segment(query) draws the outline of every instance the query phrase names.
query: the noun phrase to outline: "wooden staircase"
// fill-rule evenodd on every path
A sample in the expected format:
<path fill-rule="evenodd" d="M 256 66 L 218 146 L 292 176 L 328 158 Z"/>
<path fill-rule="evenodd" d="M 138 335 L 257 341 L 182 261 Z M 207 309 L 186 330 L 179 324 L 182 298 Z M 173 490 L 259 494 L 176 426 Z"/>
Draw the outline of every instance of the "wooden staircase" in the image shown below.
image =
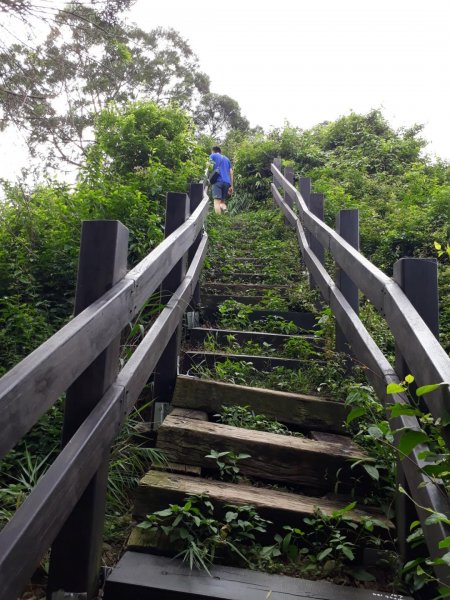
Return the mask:
<path fill-rule="evenodd" d="M 280 285 L 267 282 L 263 273 L 251 276 L 251 267 L 260 259 L 241 254 L 236 260 L 238 273 L 227 273 L 223 280 L 203 282 L 203 326 L 190 330 L 189 344 L 182 354 L 181 373 L 178 377 L 170 413 L 158 430 L 157 447 L 164 452 L 169 463 L 165 470 L 153 468 L 141 481 L 136 496 L 134 513 L 138 523 L 148 514 L 184 500 L 188 495 L 206 494 L 218 510 L 227 505 L 253 505 L 262 517 L 281 527 L 286 524 L 300 528 L 304 518 L 313 516 L 319 508 L 324 515 L 331 515 L 349 504 L 350 491 L 363 496 L 370 482 L 366 472 L 361 467 L 350 468 L 354 462 L 368 459 L 366 453 L 346 436 L 343 427 L 347 411 L 343 403 L 326 397 L 250 387 L 192 376 L 198 363 L 213 369 L 215 362 L 227 360 L 244 360 L 265 371 L 280 365 L 294 369 L 302 368 L 302 361 L 276 357 L 276 351 L 267 356 L 257 356 L 205 351 L 202 346 L 209 335 L 220 345 L 231 335 L 242 346 L 248 341 L 269 344 L 276 350 L 292 336 L 256 331 L 224 330 L 216 326 L 219 305 L 229 297 L 249 305 L 262 301 L 261 292 L 269 288 L 285 296 L 292 282 Z M 337 598 L 352 600 L 404 598 L 390 593 L 277 575 L 272 575 L 226 566 L 213 567 L 210 575 L 203 572 L 191 571 L 178 560 L 172 559 L 177 550 L 169 547 L 167 540 L 135 527 L 128 542 L 128 550 L 106 582 L 105 600 L 183 599 L 278 600 L 290 598 L 326 600 Z M 215 417 L 224 407 L 247 406 L 256 413 L 278 421 L 303 436 L 283 435 L 220 424 Z M 313 335 L 317 319 L 310 313 L 257 310 L 250 317 L 255 321 L 274 314 L 296 324 L 303 338 L 320 351 L 321 341 Z M 249 454 L 248 458 L 238 463 L 244 482 L 232 483 L 219 480 L 216 463 L 205 457 L 213 450 Z M 345 518 L 356 523 L 370 516 L 382 521 L 388 530 L 394 526 L 375 510 L 366 507 L 350 510 Z"/>

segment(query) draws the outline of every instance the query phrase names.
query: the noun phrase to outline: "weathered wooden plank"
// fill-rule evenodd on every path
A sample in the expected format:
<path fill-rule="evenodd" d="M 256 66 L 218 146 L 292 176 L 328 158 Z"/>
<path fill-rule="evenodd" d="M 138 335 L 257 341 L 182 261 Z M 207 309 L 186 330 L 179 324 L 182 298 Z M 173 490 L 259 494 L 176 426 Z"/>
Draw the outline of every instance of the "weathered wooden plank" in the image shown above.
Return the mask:
<path fill-rule="evenodd" d="M 372 303 L 385 317 L 388 324 L 405 359 L 421 385 L 433 382 L 450 382 L 450 358 L 421 318 L 399 286 L 329 227 L 309 211 L 303 199 L 287 180 L 282 177 L 278 169 L 272 164 L 272 171 L 283 183 L 283 189 L 289 189 L 295 194 L 303 225 L 318 238 L 324 247 L 329 249 L 340 268 L 344 270 L 356 286 L 369 298 Z M 445 387 L 439 389 L 428 398 L 432 414 L 437 418 L 442 417 L 450 411 L 450 389 Z M 299 219 L 285 204 L 276 187 L 272 183 L 272 190 L 275 199 L 285 214 L 289 214 L 290 222 L 298 225 Z M 329 294 L 325 291 L 325 298 Z"/>
<path fill-rule="evenodd" d="M 227 279 L 228 280 L 233 283 L 233 282 L 241 280 L 240 283 L 258 283 L 265 278 L 263 273 L 232 271 L 234 272 L 227 272 L 220 277 L 221 281 L 225 283 Z M 206 279 L 205 283 L 207 284 L 210 282 Z"/>
<path fill-rule="evenodd" d="M 221 279 L 221 283 L 226 283 L 226 280 L 228 280 L 232 283 L 237 282 L 244 284 L 261 284 L 266 283 L 276 285 L 277 282 L 272 275 L 268 275 L 263 273 L 235 272 L 227 272 Z M 292 286 L 299 282 L 294 278 L 292 278 Z M 210 285 L 215 283 L 210 281 L 205 281 L 205 285 Z M 290 282 L 291 278 L 288 279 Z M 287 279 L 285 277 L 284 281 Z"/>
<path fill-rule="evenodd" d="M 206 421 L 208 420 L 208 415 L 206 411 L 196 410 L 182 408 L 176 407 L 178 408 L 172 408 L 170 412 L 172 416 L 184 418 L 190 418 L 195 420 Z"/>
<path fill-rule="evenodd" d="M 186 351 L 182 353 L 180 365 L 180 371 L 186 373 L 191 369 L 199 365 L 212 369 L 217 362 L 223 362 L 228 360 L 233 361 L 245 361 L 253 364 L 256 369 L 262 371 L 269 371 L 278 367 L 282 367 L 297 370 L 305 367 L 306 361 L 268 356 L 260 356 L 241 354 L 236 354 L 216 352 L 210 352 L 199 350 L 197 351 Z"/>
<path fill-rule="evenodd" d="M 202 201 L 185 223 L 159 244 L 155 250 L 146 257 L 135 267 L 128 273 L 127 277 L 134 280 L 136 285 L 135 296 L 135 303 L 141 307 L 148 298 L 158 287 L 174 266 L 186 253 L 196 240 L 203 227 L 204 220 L 209 208 L 209 198 L 205 195 Z M 156 270 L 155 267 L 155 262 L 159 263 Z"/>
<path fill-rule="evenodd" d="M 333 433 L 328 432 L 314 431 L 310 432 L 311 439 L 321 442 L 332 443 L 338 443 L 348 447 L 349 450 L 351 450 L 353 446 L 353 443 L 350 437 Z"/>
<path fill-rule="evenodd" d="M 281 210 L 296 224 L 298 237 L 303 257 L 308 267 L 312 271 L 322 293 L 332 309 L 335 316 L 360 362 L 367 366 L 367 375 L 381 400 L 387 402 L 385 391 L 387 383 L 398 383 L 398 377 L 357 316 L 323 267 L 311 253 L 302 224 L 296 216 L 284 203 L 277 189 L 272 185 L 272 193 Z M 411 346 L 411 352 L 416 352 L 418 345 L 421 351 L 415 357 L 422 356 L 422 368 L 425 363 L 439 373 L 433 381 L 450 381 L 450 374 L 448 368 L 450 361 L 431 333 L 398 286 L 355 251 L 346 242 L 342 241 L 344 255 L 348 257 L 355 255 L 355 260 L 361 259 L 362 269 L 366 268 L 367 285 L 363 287 L 357 279 L 351 278 L 361 289 L 365 289 L 367 295 L 378 309 L 383 308 L 385 301 L 392 304 L 388 310 L 391 321 L 397 318 L 399 322 L 393 332 L 406 327 L 400 348 L 403 353 L 407 343 Z M 422 446 L 414 449 L 402 465 L 410 489 L 414 491 L 414 497 L 416 504 L 447 515 L 450 511 L 450 505 L 447 497 L 438 486 L 431 482 L 421 469 L 425 463 L 418 457 L 426 448 Z M 439 542 L 450 534 L 443 522 L 432 525 L 424 525 L 428 512 L 419 508 L 418 511 L 430 555 L 436 558 L 443 554 L 444 549 L 439 549 Z M 393 420 L 392 429 L 408 428 L 417 430 L 419 426 L 416 418 L 403 416 Z M 450 568 L 446 565 L 438 565 L 433 568 L 438 578 L 450 586 Z M 407 403 L 407 399 L 402 395 L 394 395 L 389 398 L 392 403 Z M 350 258 L 347 265 L 341 260 L 336 262 L 349 273 L 354 265 Z M 301 197 L 298 201 L 301 214 L 306 207 Z M 404 352 L 410 362 L 410 352 Z M 435 361 L 430 366 L 430 355 Z M 404 309 L 405 315 L 398 316 Z M 447 379 L 442 375 L 447 372 Z"/>
<path fill-rule="evenodd" d="M 251 256 L 236 256 L 238 257 L 233 257 L 233 260 L 238 263 L 241 262 L 248 262 L 253 263 L 251 262 L 256 262 L 256 263 L 262 259 L 257 257 Z"/>
<path fill-rule="evenodd" d="M 323 346 L 323 339 L 313 335 L 303 335 L 293 336 L 291 335 L 260 332 L 216 329 L 214 328 L 198 327 L 189 330 L 189 341 L 194 345 L 199 345 L 204 343 L 208 336 L 213 337 L 219 345 L 228 345 L 228 336 L 232 336 L 237 343 L 244 344 L 248 341 L 259 344 L 266 343 L 278 349 L 291 339 L 301 340 L 307 342 L 313 349 L 321 349 Z"/>
<path fill-rule="evenodd" d="M 166 346 L 155 369 L 153 385 L 153 398 L 155 402 L 153 414 L 156 429 L 158 425 L 157 421 L 161 412 L 165 412 L 165 407 L 171 400 L 177 376 L 178 358 L 181 342 L 181 330 L 182 314 L 180 312 L 179 325 Z M 169 236 L 186 222 L 189 214 L 189 199 L 187 194 L 169 192 L 166 197 L 165 238 Z M 161 304 L 165 304 L 182 282 L 186 273 L 188 257 L 187 252 L 176 264 L 162 282 L 160 292 Z"/>
<path fill-rule="evenodd" d="M 342 508 L 348 503 L 346 499 L 336 500 L 306 496 L 290 492 L 267 488 L 259 488 L 246 484 L 234 484 L 220 481 L 158 471 L 152 469 L 141 480 L 136 492 L 136 498 L 133 512 L 134 516 L 140 518 L 152 512 L 165 508 L 171 503 L 181 502 L 187 495 L 206 493 L 215 506 L 220 509 L 226 505 L 253 505 L 263 517 L 277 524 L 300 524 L 303 517 L 312 516 L 319 507 L 324 514 L 329 515 Z M 393 525 L 378 512 L 374 513 L 365 509 L 354 509 L 348 513 L 349 519 L 356 522 L 360 521 L 369 514 L 377 514 L 389 527 Z"/>
<path fill-rule="evenodd" d="M 336 472 L 342 468 L 341 481 L 349 471 L 351 461 L 367 458 L 366 454 L 355 445 L 350 451 L 347 445 L 336 443 L 323 443 L 308 439 L 250 430 L 219 424 L 196 421 L 189 419 L 173 417 L 168 415 L 158 432 L 157 447 L 165 452 L 168 460 L 203 466 L 214 470 L 216 466 L 214 460 L 204 458 L 213 449 L 219 451 L 227 451 L 231 448 L 237 453 L 247 453 L 251 457 L 239 462 L 240 471 L 243 475 L 281 482 L 288 482 L 325 490 L 332 489 L 336 481 Z"/>
<path fill-rule="evenodd" d="M 48 409 L 76 378 L 79 377 L 130 320 L 129 313 L 132 302 L 133 282 L 125 278 L 30 354 L 0 379 L 0 428 L 2 432 L 0 439 L 0 457 L 9 451 Z"/>
<path fill-rule="evenodd" d="M 259 296 L 255 295 L 251 296 L 241 296 L 237 297 L 234 295 L 219 295 L 205 294 L 201 293 L 201 303 L 204 307 L 208 307 L 211 311 L 211 306 L 215 312 L 218 306 L 224 302 L 228 300 L 236 300 L 241 303 L 247 305 L 252 305 L 260 303 L 264 298 L 264 296 Z"/>
<path fill-rule="evenodd" d="M 300 329 L 307 331 L 313 330 L 317 327 L 316 316 L 315 314 L 307 312 L 287 311 L 263 310 L 256 310 L 249 314 L 249 318 L 250 322 L 258 321 L 270 317 L 278 317 L 288 322 L 292 322 Z"/>
<path fill-rule="evenodd" d="M 338 234 L 355 248 L 359 251 L 359 213 L 358 209 L 345 209 L 338 212 L 336 219 L 336 230 Z M 336 284 L 357 315 L 359 312 L 359 290 L 349 277 L 341 268 L 337 267 L 335 275 Z M 336 351 L 349 353 L 350 349 L 347 341 L 339 325 L 340 324 L 336 324 L 335 329 L 335 343 Z"/>
<path fill-rule="evenodd" d="M 127 552 L 107 579 L 105 589 L 105 600 L 191 600 L 285 600 L 289 598 L 293 600 L 375 600 L 413 600 L 401 595 L 354 588 L 337 585 L 323 581 L 313 581 L 278 575 L 272 575 L 240 568 L 215 566 L 211 570 L 211 575 L 202 571 L 192 571 L 179 560 L 133 552 Z"/>
<path fill-rule="evenodd" d="M 139 311 L 167 274 L 188 249 L 200 231 L 208 208 L 207 196 L 186 223 L 165 240 L 117 284 L 29 355 L 0 379 L 0 429 L 2 433 L 0 440 L 0 457 L 7 453 L 48 409 L 68 387 L 92 362 L 120 332 Z"/>
<path fill-rule="evenodd" d="M 200 204 L 205 195 L 204 185 L 201 183 L 191 183 L 189 192 L 190 210 L 190 214 L 193 214 Z M 190 265 L 194 257 L 200 243 L 201 242 L 202 232 L 199 232 L 195 241 L 189 250 L 188 257 L 188 264 Z M 198 306 L 200 302 L 200 287 L 198 282 L 193 294 L 192 303 L 194 307 Z"/>
<path fill-rule="evenodd" d="M 164 471 L 170 473 L 174 473 L 188 475 L 201 476 L 201 467 L 197 466 L 175 463 L 169 462 L 164 465 L 153 465 L 153 469 L 157 471 Z"/>
<path fill-rule="evenodd" d="M 109 453 L 108 453 L 52 545 L 49 568 L 48 591 L 87 592 L 88 596 L 93 596 L 97 590 L 98 574 L 100 567 L 108 472 Z M 75 307 L 77 315 L 121 279 L 126 274 L 128 249 L 128 230 L 119 221 L 84 221 L 82 229 Z M 119 368 L 120 334 L 68 389 L 64 409 L 64 418 L 62 442 L 65 446 L 116 378 Z"/>
<path fill-rule="evenodd" d="M 290 183 L 284 180 L 282 189 L 288 189 L 293 193 L 299 212 L 301 221 L 306 229 L 317 238 L 324 248 L 328 248 L 339 265 L 372 302 L 378 310 L 383 308 L 383 289 L 390 279 L 386 275 L 337 234 L 334 230 L 313 214 L 306 205 L 305 201 Z M 283 212 L 287 213 L 290 209 L 285 204 L 276 187 L 272 185 L 272 191 L 278 204 L 284 204 Z M 297 219 L 296 215 L 291 210 L 292 216 L 288 217 L 293 225 Z M 278 171 L 272 164 L 272 172 Z M 278 172 L 279 177 L 282 174 Z"/>
<path fill-rule="evenodd" d="M 173 406 L 182 407 L 205 411 L 210 414 L 216 414 L 221 412 L 223 406 L 247 405 L 257 414 L 264 414 L 269 418 L 276 419 L 282 423 L 299 426 L 305 429 L 311 429 L 341 433 L 348 410 L 343 404 L 316 396 L 302 395 L 259 388 L 255 388 L 178 375 L 173 400 Z"/>
<path fill-rule="evenodd" d="M 238 292 L 247 291 L 254 291 L 263 292 L 267 290 L 272 290 L 282 292 L 287 290 L 293 286 L 285 285 L 255 284 L 236 283 L 230 282 L 231 283 L 217 282 L 202 282 L 202 289 L 206 289 L 210 290 L 214 289 L 221 290 L 229 290 L 230 294 L 234 291 Z"/>
<path fill-rule="evenodd" d="M 206 252 L 207 237 L 204 233 L 200 246 L 183 282 L 161 313 L 118 377 L 116 382 L 111 386 L 56 459 L 11 520 L 0 533 L 0 578 L 4 598 L 16 598 L 19 594 L 59 531 L 108 451 L 126 416 L 132 408 L 155 366 L 165 345 L 178 325 L 180 307 L 184 309 L 194 290 Z"/>

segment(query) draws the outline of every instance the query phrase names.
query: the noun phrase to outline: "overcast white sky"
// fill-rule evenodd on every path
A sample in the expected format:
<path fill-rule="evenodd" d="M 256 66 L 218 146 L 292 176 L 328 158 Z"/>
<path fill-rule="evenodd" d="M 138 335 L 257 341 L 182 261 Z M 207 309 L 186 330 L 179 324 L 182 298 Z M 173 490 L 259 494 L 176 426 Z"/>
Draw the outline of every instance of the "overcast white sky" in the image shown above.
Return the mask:
<path fill-rule="evenodd" d="M 162 1 L 138 0 L 129 17 L 146 31 L 158 26 L 173 27 L 186 38 L 199 58 L 201 69 L 210 76 L 212 92 L 230 95 L 237 100 L 252 125 L 260 125 L 267 129 L 288 122 L 292 125 L 307 128 L 326 120 L 332 120 L 351 111 L 367 112 L 372 108 L 381 108 L 393 127 L 423 123 L 425 127 L 424 135 L 429 142 L 428 151 L 450 161 L 450 0 L 285 0 L 279 3 L 250 0 L 190 0 L 168 0 Z M 5 141 L 0 135 L 0 175 L 12 177 L 23 162 L 23 154 L 19 152 L 20 138 Z"/>
<path fill-rule="evenodd" d="M 428 150 L 450 160 L 450 0 L 284 0 L 280 2 L 264 2 L 260 0 L 192 0 L 168 0 L 161 2 L 138 0 L 131 13 L 132 17 L 141 27 L 150 29 L 158 25 L 171 26 L 187 38 L 200 60 L 201 68 L 211 77 L 212 91 L 229 95 L 236 99 L 252 125 L 260 124 L 265 128 L 282 125 L 286 119 L 293 125 L 306 128 L 326 120 L 332 120 L 350 111 L 367 112 L 372 108 L 382 108 L 393 126 L 410 125 L 416 122 L 426 124 L 425 135 L 430 142 Z"/>

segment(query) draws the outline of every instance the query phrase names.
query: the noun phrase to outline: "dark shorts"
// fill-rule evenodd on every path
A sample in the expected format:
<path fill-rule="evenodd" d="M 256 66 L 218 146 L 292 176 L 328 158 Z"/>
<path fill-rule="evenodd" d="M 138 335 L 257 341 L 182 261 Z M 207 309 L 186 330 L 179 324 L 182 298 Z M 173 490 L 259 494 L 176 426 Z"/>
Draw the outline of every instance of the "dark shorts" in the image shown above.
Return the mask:
<path fill-rule="evenodd" d="M 221 182 L 217 182 L 212 185 L 212 193 L 213 199 L 227 200 L 228 196 L 228 191 L 230 187 L 230 184 L 222 181 Z"/>

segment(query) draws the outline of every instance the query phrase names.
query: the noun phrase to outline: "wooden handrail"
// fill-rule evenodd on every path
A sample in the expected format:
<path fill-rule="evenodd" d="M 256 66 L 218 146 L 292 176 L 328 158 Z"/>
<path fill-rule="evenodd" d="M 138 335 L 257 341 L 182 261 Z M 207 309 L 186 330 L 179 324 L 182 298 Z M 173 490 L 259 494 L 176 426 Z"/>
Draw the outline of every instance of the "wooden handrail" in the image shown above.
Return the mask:
<path fill-rule="evenodd" d="M 130 412 L 174 331 L 177 327 L 196 286 L 207 249 L 207 235 L 203 234 L 200 244 L 184 279 L 118 376 L 117 380 L 107 391 L 104 396 L 59 455 L 11 520 L 0 533 L 0 579 L 5 599 L 16 597 L 29 579 L 39 561 L 53 541 L 103 459 L 105 451 L 109 449 L 126 417 Z"/>
<path fill-rule="evenodd" d="M 421 331 L 427 330 L 433 339 L 432 349 L 439 344 L 399 286 L 373 265 L 336 233 L 311 213 L 301 195 L 281 174 L 276 165 L 271 165 L 275 180 L 295 202 L 299 210 L 299 217 L 281 195 L 274 183 L 271 187 L 274 199 L 291 225 L 296 231 L 302 255 L 306 265 L 344 333 L 359 361 L 367 367 L 366 373 L 380 399 L 387 404 L 386 385 L 400 382 L 394 370 L 378 347 L 361 321 L 310 247 L 305 230 L 309 224 L 311 233 L 327 245 L 341 268 L 343 262 L 348 276 L 357 285 L 364 272 L 368 279 L 364 287 L 365 294 L 375 304 L 374 297 L 388 295 L 394 299 L 389 312 L 391 321 L 403 308 Z M 448 527 L 443 523 L 425 525 L 430 509 L 440 513 L 450 514 L 450 503 L 446 492 L 439 483 L 434 482 L 422 469 L 427 463 L 419 457 L 427 447 L 420 444 L 401 463 L 410 490 L 417 505 L 417 509 L 431 558 L 440 558 L 445 551 L 439 548 L 439 542 L 449 535 Z M 403 415 L 391 420 L 392 430 L 407 428 L 419 430 L 420 426 L 416 417 Z M 450 582 L 450 568 L 446 565 L 435 565 L 434 570 L 441 581 Z M 415 343 L 416 332 L 409 327 L 400 347 L 402 353 L 405 343 Z M 395 394 L 389 397 L 392 403 L 408 403 L 405 394 Z M 443 410 L 434 399 L 433 408 L 437 414 L 442 414 Z M 356 278 L 352 277 L 356 263 L 360 273 Z M 450 360 L 443 352 L 447 359 L 443 373 L 450 368 Z M 386 301 L 380 301 L 382 308 L 386 307 Z M 429 384 L 422 373 L 420 379 Z M 427 359 L 432 362 L 424 345 Z M 336 254 L 341 258 L 342 262 L 337 261 Z M 395 337 L 398 328 L 393 327 Z M 389 324 L 388 314 L 384 315 Z M 343 252 L 335 252 L 338 247 Z M 442 351 L 438 355 L 442 360 Z"/>
<path fill-rule="evenodd" d="M 93 361 L 138 313 L 146 301 L 158 287 L 173 267 L 184 255 L 195 241 L 203 226 L 209 200 L 206 194 L 199 206 L 180 228 L 168 237 L 110 290 L 92 304 L 3 376 L 0 380 L 0 457 L 10 450 L 50 407 L 69 386 Z"/>
<path fill-rule="evenodd" d="M 388 324 L 405 359 L 419 384 L 424 385 L 432 383 L 450 382 L 450 358 L 399 286 L 333 230 L 311 213 L 300 193 L 281 173 L 273 164 L 271 168 L 277 182 L 295 202 L 299 212 L 299 217 L 290 209 L 288 213 L 283 209 L 294 228 L 298 218 L 303 227 L 316 237 L 324 247 L 330 251 L 337 264 L 344 270 L 352 281 L 366 296 L 383 316 Z M 426 401 L 430 411 L 435 418 L 441 418 L 450 412 L 450 390 L 445 386 L 426 396 Z M 276 186 L 272 183 L 272 191 L 278 203 L 284 202 Z M 450 446 L 450 432 L 446 436 L 446 441 Z"/>

